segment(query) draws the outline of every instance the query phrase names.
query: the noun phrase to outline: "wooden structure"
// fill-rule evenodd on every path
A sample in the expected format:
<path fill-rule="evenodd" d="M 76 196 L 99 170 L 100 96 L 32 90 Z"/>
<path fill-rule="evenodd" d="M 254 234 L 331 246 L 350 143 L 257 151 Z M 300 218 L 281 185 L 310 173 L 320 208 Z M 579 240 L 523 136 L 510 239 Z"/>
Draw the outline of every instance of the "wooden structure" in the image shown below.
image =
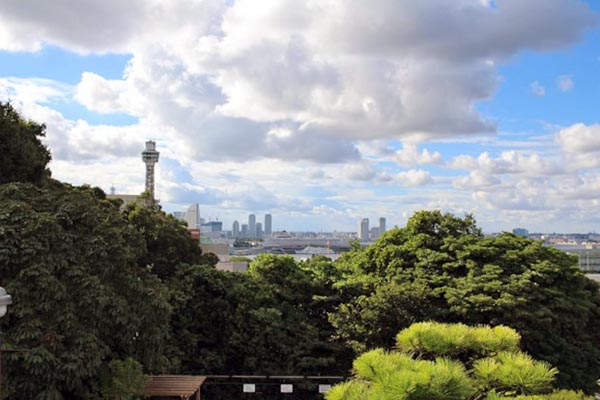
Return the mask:
<path fill-rule="evenodd" d="M 201 400 L 201 387 L 207 377 L 203 376 L 179 375 L 155 375 L 155 376 L 146 376 L 143 390 L 140 394 L 141 398 L 148 399 L 156 398 L 165 399 Z"/>

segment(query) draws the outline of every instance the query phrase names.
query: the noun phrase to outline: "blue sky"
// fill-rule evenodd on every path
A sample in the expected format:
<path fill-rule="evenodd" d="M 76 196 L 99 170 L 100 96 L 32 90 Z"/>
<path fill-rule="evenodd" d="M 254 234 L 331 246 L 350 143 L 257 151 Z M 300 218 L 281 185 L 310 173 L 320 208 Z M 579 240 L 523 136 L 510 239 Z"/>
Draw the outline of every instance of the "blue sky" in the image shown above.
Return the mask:
<path fill-rule="evenodd" d="M 53 152 L 53 176 L 75 184 L 87 183 L 129 194 L 143 190 L 143 167 L 139 156 L 146 139 L 156 139 L 162 158 L 158 165 L 157 193 L 165 209 L 175 212 L 197 201 L 205 218 L 244 221 L 248 213 L 273 213 L 275 230 L 355 230 L 360 218 L 386 216 L 389 226 L 402 225 L 416 209 L 440 209 L 458 214 L 473 213 L 487 232 L 522 226 L 532 231 L 596 231 L 600 218 L 600 123 L 597 110 L 600 98 L 600 4 L 575 0 L 440 0 L 376 0 L 368 6 L 363 2 L 330 0 L 319 2 L 225 0 L 132 2 L 85 0 L 76 4 L 63 0 L 65 7 L 47 7 L 31 0 L 0 7 L 0 100 L 11 100 L 24 114 L 48 125 L 46 142 Z"/>

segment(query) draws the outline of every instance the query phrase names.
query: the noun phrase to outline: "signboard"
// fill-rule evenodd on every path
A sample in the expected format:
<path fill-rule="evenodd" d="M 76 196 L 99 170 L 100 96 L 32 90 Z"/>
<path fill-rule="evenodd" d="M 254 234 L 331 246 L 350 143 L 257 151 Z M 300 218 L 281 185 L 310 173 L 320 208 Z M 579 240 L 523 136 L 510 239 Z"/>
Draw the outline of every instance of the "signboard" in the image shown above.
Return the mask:
<path fill-rule="evenodd" d="M 255 384 L 243 384 L 243 393 L 255 393 L 256 391 Z"/>
<path fill-rule="evenodd" d="M 331 390 L 331 385 L 327 384 L 320 384 L 318 388 L 319 393 L 326 393 Z"/>
<path fill-rule="evenodd" d="M 293 385 L 291 384 L 281 384 L 280 391 L 282 393 L 293 393 Z"/>

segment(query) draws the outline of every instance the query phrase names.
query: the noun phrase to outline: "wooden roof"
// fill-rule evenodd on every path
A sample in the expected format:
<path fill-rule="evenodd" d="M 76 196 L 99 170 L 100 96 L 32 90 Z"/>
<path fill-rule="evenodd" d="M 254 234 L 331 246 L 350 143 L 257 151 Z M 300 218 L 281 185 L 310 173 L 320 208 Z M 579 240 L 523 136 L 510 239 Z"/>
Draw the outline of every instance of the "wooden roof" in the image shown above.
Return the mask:
<path fill-rule="evenodd" d="M 173 397 L 187 399 L 189 398 L 199 391 L 201 386 L 206 379 L 206 376 L 174 375 L 156 375 L 152 376 L 147 376 L 145 380 L 144 388 L 141 394 L 142 397 Z"/>

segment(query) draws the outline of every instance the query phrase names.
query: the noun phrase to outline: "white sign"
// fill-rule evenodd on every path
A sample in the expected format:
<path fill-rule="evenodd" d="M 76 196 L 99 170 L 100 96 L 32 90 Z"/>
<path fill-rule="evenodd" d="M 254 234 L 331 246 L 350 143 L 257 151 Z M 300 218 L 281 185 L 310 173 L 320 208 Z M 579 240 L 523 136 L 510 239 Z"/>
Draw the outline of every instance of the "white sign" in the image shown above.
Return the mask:
<path fill-rule="evenodd" d="M 293 393 L 293 385 L 291 384 L 281 384 L 281 387 L 280 392 L 283 393 Z"/>
<path fill-rule="evenodd" d="M 255 393 L 255 384 L 243 384 L 243 393 Z"/>
<path fill-rule="evenodd" d="M 319 393 L 326 393 L 331 390 L 331 385 L 327 384 L 320 384 L 319 387 Z"/>

